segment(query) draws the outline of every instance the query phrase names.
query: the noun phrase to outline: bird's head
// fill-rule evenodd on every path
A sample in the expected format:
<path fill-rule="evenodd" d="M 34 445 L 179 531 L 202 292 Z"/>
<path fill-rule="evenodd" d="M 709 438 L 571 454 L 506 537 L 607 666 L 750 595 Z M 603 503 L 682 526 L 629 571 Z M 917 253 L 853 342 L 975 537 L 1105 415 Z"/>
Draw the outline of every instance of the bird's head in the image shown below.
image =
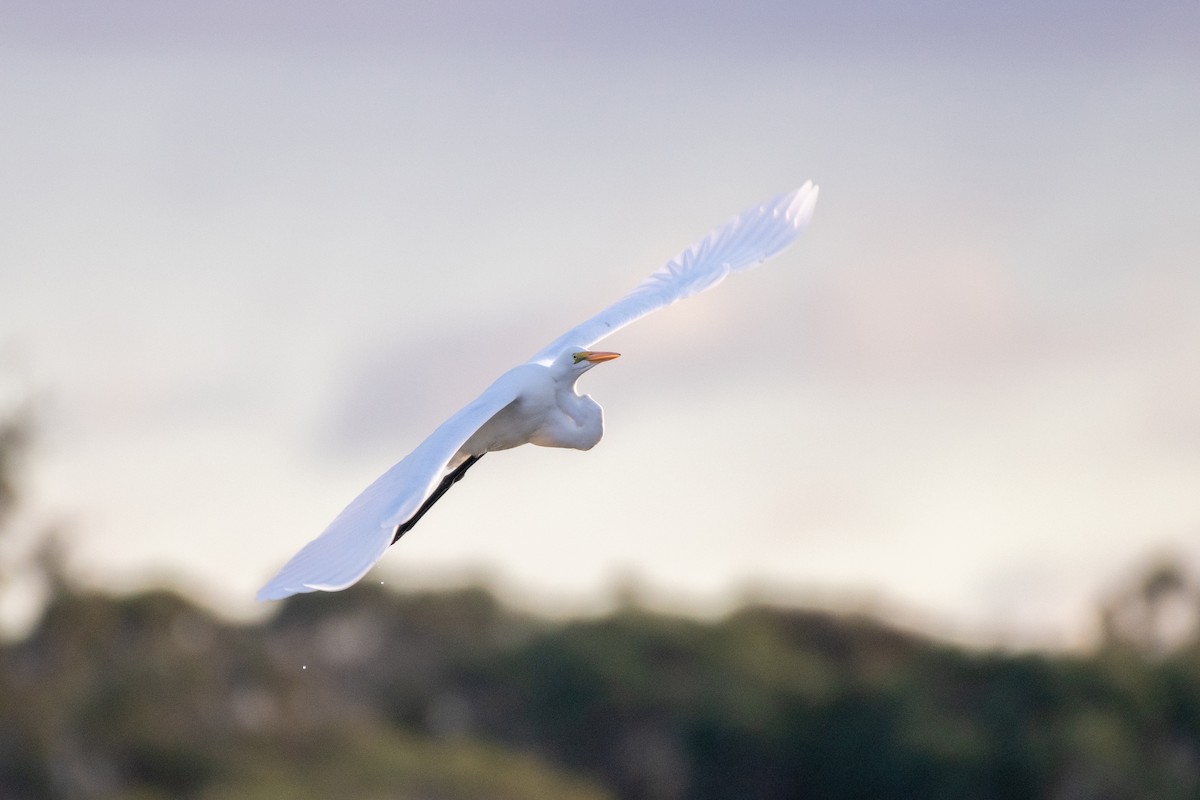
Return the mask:
<path fill-rule="evenodd" d="M 620 353 L 601 351 L 592 351 L 576 347 L 569 347 L 555 360 L 552 369 L 561 374 L 573 378 L 577 378 L 585 372 L 600 363 L 618 358 Z"/>

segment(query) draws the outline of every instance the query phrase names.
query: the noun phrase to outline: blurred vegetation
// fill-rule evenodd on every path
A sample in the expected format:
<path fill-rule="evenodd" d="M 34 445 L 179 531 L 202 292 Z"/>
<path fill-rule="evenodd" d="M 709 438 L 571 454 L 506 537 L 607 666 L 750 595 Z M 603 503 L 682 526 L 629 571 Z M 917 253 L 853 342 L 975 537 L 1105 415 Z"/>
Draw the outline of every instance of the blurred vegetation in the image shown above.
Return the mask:
<path fill-rule="evenodd" d="M 507 609 L 483 589 L 399 595 L 367 583 L 346 592 L 293 598 L 264 624 L 234 624 L 166 590 L 121 597 L 85 592 L 57 573 L 42 618 L 24 638 L 0 644 L 0 796 L 9 800 L 52 798 L 247 800 L 361 798 L 463 799 L 946 798 L 1160 799 L 1200 797 L 1200 603 L 1193 579 L 1175 563 L 1165 559 L 1112 598 L 1101 614 L 1104 641 L 1090 654 L 1017 654 L 971 650 L 898 630 L 870 618 L 752 605 L 711 623 L 650 612 L 630 602 L 606 617 L 555 622 Z M 16 430 L 0 436 L 1 497 L 7 510 L 15 496 L 11 468 L 23 438 Z M 54 559 L 42 559 L 24 568 L 54 572 Z"/>

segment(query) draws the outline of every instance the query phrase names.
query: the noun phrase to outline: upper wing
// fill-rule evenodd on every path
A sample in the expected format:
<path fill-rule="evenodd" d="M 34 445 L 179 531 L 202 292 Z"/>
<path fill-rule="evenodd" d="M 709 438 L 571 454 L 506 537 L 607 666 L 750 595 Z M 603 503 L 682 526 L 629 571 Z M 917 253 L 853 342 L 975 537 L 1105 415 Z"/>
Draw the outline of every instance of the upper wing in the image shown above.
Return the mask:
<path fill-rule="evenodd" d="M 565 346 L 589 347 L 615 331 L 658 309 L 710 288 L 720 282 L 726 275 L 749 268 L 780 252 L 796 239 L 811 219 L 819 188 L 808 182 L 800 188 L 746 211 L 722 227 L 716 229 L 652 274 L 628 294 L 598 314 L 567 332 L 529 359 L 538 362 L 552 361 Z"/>
<path fill-rule="evenodd" d="M 464 443 L 488 420 L 518 396 L 519 384 L 513 372 L 505 374 L 475 400 L 447 420 L 410 454 L 382 475 L 345 508 L 325 531 L 299 551 L 256 595 L 259 600 L 281 599 L 293 594 L 317 590 L 334 591 L 346 588 L 361 578 L 387 550 L 397 526 L 412 516 L 439 483 L 450 460 Z"/>

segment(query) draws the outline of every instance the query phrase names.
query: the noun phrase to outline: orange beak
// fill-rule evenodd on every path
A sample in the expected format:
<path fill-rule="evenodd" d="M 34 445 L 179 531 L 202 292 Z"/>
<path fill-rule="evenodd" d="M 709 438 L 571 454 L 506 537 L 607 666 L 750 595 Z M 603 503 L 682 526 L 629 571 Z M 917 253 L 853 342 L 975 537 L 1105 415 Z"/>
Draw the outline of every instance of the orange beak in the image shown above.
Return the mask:
<path fill-rule="evenodd" d="M 612 360 L 620 357 L 620 354 L 615 352 L 595 351 L 585 351 L 582 355 L 583 359 L 593 363 L 599 363 Z"/>

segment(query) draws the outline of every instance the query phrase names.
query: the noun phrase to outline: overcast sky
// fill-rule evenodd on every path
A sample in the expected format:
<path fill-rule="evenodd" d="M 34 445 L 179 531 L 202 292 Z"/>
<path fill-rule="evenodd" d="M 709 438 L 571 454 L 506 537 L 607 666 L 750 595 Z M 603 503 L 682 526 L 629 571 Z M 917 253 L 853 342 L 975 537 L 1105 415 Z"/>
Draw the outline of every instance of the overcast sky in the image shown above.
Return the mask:
<path fill-rule="evenodd" d="M 605 405 L 608 434 L 590 454 L 527 447 L 484 460 L 368 578 L 407 586 L 485 576 L 514 599 L 548 608 L 586 607 L 632 576 L 661 601 L 712 611 L 748 590 L 863 605 L 983 641 L 1076 643 L 1088 636 L 1099 599 L 1148 557 L 1171 551 L 1200 566 L 1200 13 L 1196 2 L 838 3 L 348 3 L 0 3 L 0 367 L 41 398 L 42 437 L 30 474 L 31 523 L 58 522 L 70 533 L 70 567 L 89 583 L 121 589 L 166 580 L 227 611 L 252 612 L 252 592 L 360 490 L 497 375 L 620 295 L 679 250 L 744 208 L 813 178 L 823 189 L 810 232 L 786 255 L 605 340 L 626 357 L 591 372 L 580 386 Z"/>

